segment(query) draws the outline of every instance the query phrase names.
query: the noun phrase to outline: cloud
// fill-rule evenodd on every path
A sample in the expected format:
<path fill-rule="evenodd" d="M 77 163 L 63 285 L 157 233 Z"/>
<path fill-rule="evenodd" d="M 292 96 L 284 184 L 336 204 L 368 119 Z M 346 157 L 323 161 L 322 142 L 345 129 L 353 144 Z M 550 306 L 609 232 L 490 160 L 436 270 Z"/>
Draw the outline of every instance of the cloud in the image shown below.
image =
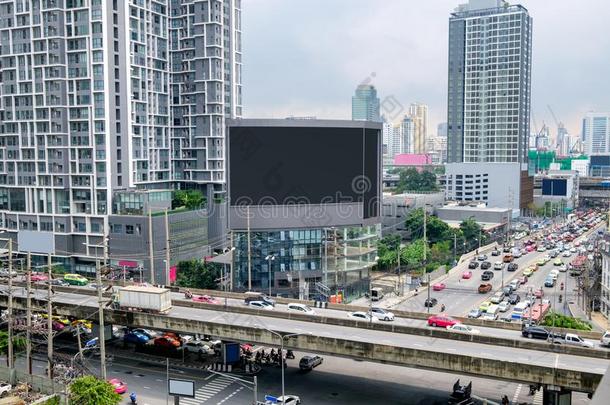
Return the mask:
<path fill-rule="evenodd" d="M 391 95 L 403 105 L 418 101 L 429 104 L 431 128 L 446 118 L 447 66 L 447 31 L 449 14 L 460 1 L 387 0 L 374 2 L 366 0 L 319 0 L 297 1 L 275 0 L 243 0 L 244 76 L 244 95 L 245 115 L 249 117 L 284 117 L 290 115 L 314 115 L 320 118 L 350 119 L 351 115 L 351 97 L 356 86 L 374 72 L 374 82 L 382 99 Z M 534 19 L 533 40 L 532 111 L 539 127 L 543 121 L 554 126 L 547 104 L 551 105 L 560 120 L 564 121 L 572 134 L 579 134 L 582 114 L 589 110 L 610 110 L 610 51 L 607 18 L 610 13 L 610 3 L 600 0 L 588 0 L 576 3 L 567 0 L 545 1 L 528 0 L 522 2 Z"/>

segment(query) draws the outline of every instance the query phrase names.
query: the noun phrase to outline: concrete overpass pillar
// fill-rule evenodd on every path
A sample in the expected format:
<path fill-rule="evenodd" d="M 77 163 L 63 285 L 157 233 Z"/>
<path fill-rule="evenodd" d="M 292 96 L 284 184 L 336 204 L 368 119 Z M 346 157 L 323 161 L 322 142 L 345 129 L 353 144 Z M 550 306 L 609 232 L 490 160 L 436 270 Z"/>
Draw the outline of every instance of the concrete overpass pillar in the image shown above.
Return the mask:
<path fill-rule="evenodd" d="M 571 405 L 572 392 L 561 387 L 546 385 L 543 388 L 543 405 Z"/>

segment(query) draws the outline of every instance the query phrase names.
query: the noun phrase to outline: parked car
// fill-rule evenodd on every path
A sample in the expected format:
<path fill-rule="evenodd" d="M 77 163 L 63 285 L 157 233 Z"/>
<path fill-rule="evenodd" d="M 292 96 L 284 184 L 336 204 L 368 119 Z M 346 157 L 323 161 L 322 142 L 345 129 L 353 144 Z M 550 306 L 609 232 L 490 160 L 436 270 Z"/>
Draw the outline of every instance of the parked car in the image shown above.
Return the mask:
<path fill-rule="evenodd" d="M 430 326 L 437 327 L 437 326 L 445 328 L 453 325 L 459 323 L 458 321 L 448 316 L 444 315 L 434 315 L 428 318 L 428 325 Z"/>
<path fill-rule="evenodd" d="M 297 303 L 290 303 L 286 305 L 289 312 L 296 312 L 305 314 L 310 315 L 314 315 L 316 314 L 314 310 L 310 307 L 308 305 Z"/>
<path fill-rule="evenodd" d="M 477 308 L 473 308 L 468 314 L 468 318 L 472 318 L 474 319 L 478 318 L 482 315 L 482 311 Z"/>
<path fill-rule="evenodd" d="M 481 280 L 483 281 L 487 281 L 491 280 L 494 276 L 494 273 L 491 271 L 484 271 L 481 276 Z"/>
<path fill-rule="evenodd" d="M 508 302 L 513 305 L 514 305 L 520 302 L 520 296 L 516 294 L 511 294 L 508 298 Z"/>
<path fill-rule="evenodd" d="M 518 268 L 518 264 L 513 262 L 514 263 L 509 263 L 507 267 L 507 271 L 512 272 L 516 271 Z"/>
<path fill-rule="evenodd" d="M 484 270 L 491 268 L 491 262 L 487 261 L 485 261 L 481 263 L 481 269 Z"/>
<path fill-rule="evenodd" d="M 481 283 L 478 288 L 478 292 L 483 294 L 486 293 L 490 292 L 492 289 L 492 284 L 490 283 Z"/>
<path fill-rule="evenodd" d="M 425 300 L 424 305 L 426 307 L 434 307 L 438 302 L 436 298 L 429 298 Z"/>
<path fill-rule="evenodd" d="M 370 313 L 375 317 L 380 320 L 387 321 L 393 321 L 395 317 L 394 313 L 391 312 L 385 309 L 376 307 L 372 307 Z"/>
<path fill-rule="evenodd" d="M 348 317 L 351 319 L 355 319 L 353 320 L 372 322 L 376 322 L 379 320 L 374 316 L 372 316 L 364 312 L 358 311 L 350 313 L 349 312 Z"/>
<path fill-rule="evenodd" d="M 462 279 L 470 279 L 472 276 L 474 274 L 470 271 L 464 271 L 462 275 Z"/>
<path fill-rule="evenodd" d="M 448 331 L 473 335 L 474 334 L 480 334 L 480 330 L 472 328 L 473 327 L 459 323 L 457 323 L 447 327 Z"/>
<path fill-rule="evenodd" d="M 468 266 L 469 269 L 474 269 L 478 268 L 479 264 L 479 262 L 477 261 L 471 261 Z"/>
<path fill-rule="evenodd" d="M 323 358 L 320 356 L 314 355 L 316 356 L 305 356 L 301 358 L 299 362 L 299 366 L 300 370 L 305 371 L 309 371 L 323 363 Z"/>
<path fill-rule="evenodd" d="M 446 285 L 443 283 L 435 283 L 433 286 L 433 291 L 441 291 L 446 288 Z"/>
<path fill-rule="evenodd" d="M 127 390 L 127 384 L 125 383 L 121 380 L 117 378 L 113 378 L 107 381 L 113 386 L 115 393 L 120 394 L 124 394 Z"/>

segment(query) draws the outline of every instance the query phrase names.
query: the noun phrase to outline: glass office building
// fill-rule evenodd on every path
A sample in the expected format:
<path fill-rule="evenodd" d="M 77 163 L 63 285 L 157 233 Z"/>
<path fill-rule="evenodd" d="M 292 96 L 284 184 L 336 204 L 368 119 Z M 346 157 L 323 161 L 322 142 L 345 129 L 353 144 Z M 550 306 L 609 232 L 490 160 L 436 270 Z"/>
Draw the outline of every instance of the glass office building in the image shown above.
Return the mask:
<path fill-rule="evenodd" d="M 376 245 L 380 234 L 380 225 L 359 227 L 341 227 L 306 229 L 258 231 L 250 233 L 250 251 L 248 247 L 248 232 L 234 232 L 233 239 L 235 248 L 233 280 L 235 289 L 239 291 L 252 290 L 268 292 L 270 287 L 272 293 L 290 297 L 316 299 L 327 287 L 330 294 L 340 292 L 348 299 L 363 295 L 369 289 L 369 270 L 374 264 L 377 251 Z"/>

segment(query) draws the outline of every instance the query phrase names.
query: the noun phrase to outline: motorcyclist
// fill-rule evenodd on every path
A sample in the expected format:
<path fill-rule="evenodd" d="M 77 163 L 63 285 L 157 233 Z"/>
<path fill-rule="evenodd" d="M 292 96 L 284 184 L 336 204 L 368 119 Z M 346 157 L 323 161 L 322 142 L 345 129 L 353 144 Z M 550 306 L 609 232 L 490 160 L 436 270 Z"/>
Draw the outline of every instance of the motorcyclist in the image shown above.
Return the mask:
<path fill-rule="evenodd" d="M 134 392 L 133 391 L 130 395 L 130 399 L 132 404 L 137 404 L 136 393 Z"/>
<path fill-rule="evenodd" d="M 190 290 L 185 290 L 185 298 L 190 299 L 193 297 L 192 292 L 191 294 Z"/>
<path fill-rule="evenodd" d="M 443 305 L 442 303 L 441 308 L 441 312 L 444 312 L 446 308 L 444 303 Z"/>

